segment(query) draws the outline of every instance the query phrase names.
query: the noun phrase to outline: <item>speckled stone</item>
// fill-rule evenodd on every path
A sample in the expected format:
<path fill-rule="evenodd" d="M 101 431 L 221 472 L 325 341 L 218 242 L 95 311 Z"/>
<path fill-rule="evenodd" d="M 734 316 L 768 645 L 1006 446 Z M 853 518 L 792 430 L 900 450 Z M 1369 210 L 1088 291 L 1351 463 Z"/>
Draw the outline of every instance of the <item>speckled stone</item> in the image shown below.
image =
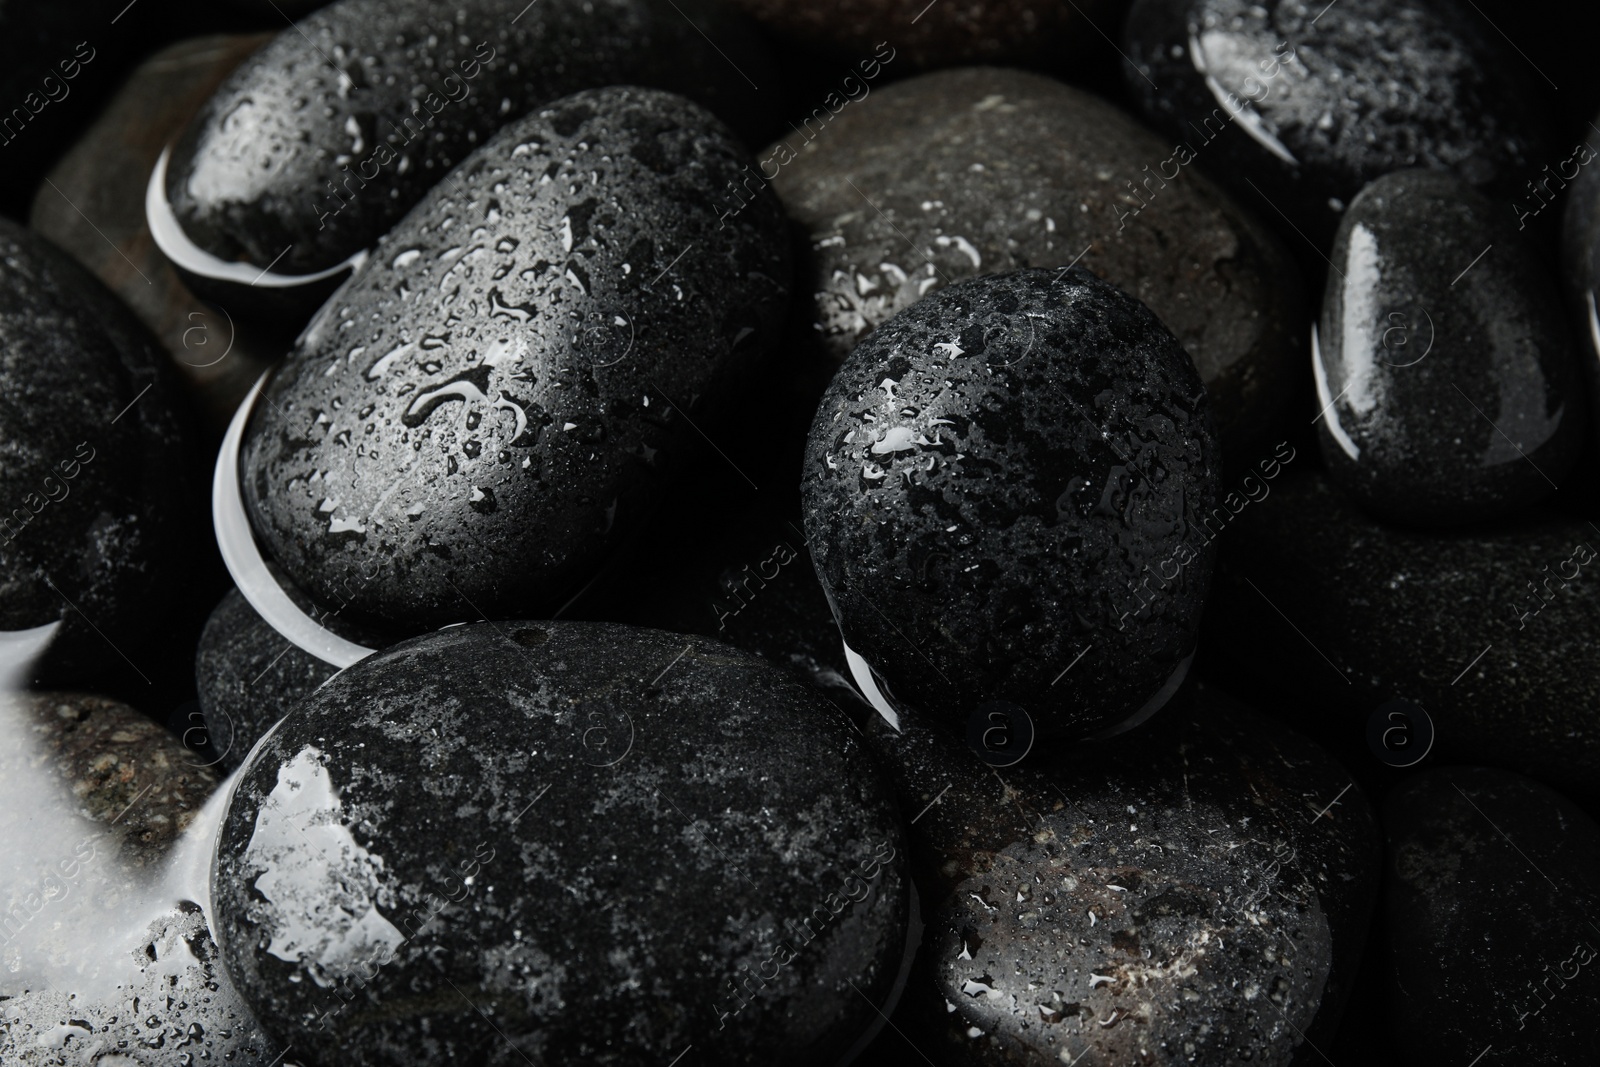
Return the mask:
<path fill-rule="evenodd" d="M 1557 286 L 1505 213 L 1457 178 L 1436 172 L 1413 170 L 1386 175 L 1366 187 L 1345 212 L 1331 257 L 1339 272 L 1328 277 L 1314 362 L 1320 449 L 1331 476 L 1373 513 L 1398 523 L 1450 525 L 1510 514 L 1552 494 L 1583 449 L 1586 401 L 1579 365 Z"/>
<path fill-rule="evenodd" d="M 688 93 L 737 124 L 755 127 L 753 94 L 737 66 L 768 72 L 771 65 L 758 38 L 705 4 L 656 0 L 543 0 L 518 14 L 496 0 L 464 0 L 444 9 L 429 0 L 340 0 L 288 29 L 229 78 L 177 143 L 168 170 L 167 191 L 177 220 L 190 240 L 214 255 L 295 276 L 335 267 L 389 231 L 424 194 L 501 126 L 550 101 L 578 90 L 614 84 L 645 84 Z M 706 37 L 685 10 L 714 35 Z"/>
<path fill-rule="evenodd" d="M 351 614 L 410 631 L 451 621 L 552 611 L 589 575 L 624 532 L 642 522 L 669 487 L 669 467 L 701 418 L 695 399 L 736 390 L 736 379 L 763 360 L 781 329 L 789 270 L 781 210 L 770 193 L 724 228 L 706 192 L 738 173 L 743 153 L 721 124 L 689 101 L 653 90 L 619 88 L 580 93 L 511 125 L 434 189 L 314 320 L 257 407 L 240 461 L 246 501 L 259 538 L 297 584 L 322 603 L 350 602 Z"/>
<path fill-rule="evenodd" d="M 1197 525 L 1217 499 L 1220 465 L 1209 407 L 1198 375 L 1178 342 L 1141 303 L 1081 268 L 1063 271 L 1031 270 L 964 280 L 929 296 L 879 327 L 839 368 L 813 423 L 802 484 L 807 539 L 845 638 L 903 701 L 959 726 L 979 704 L 1002 699 L 1022 706 L 1045 735 L 1080 736 L 1132 716 L 1184 670 L 1192 652 L 1213 556 Z"/>
<path fill-rule="evenodd" d="M 129 971 L 135 976 L 114 999 L 99 1000 L 67 994 L 48 987 L 33 989 L 11 985 L 0 975 L 0 1062 L 24 1067 L 71 1067 L 91 1063 L 105 1067 L 170 1067 L 200 1063 L 224 1063 L 246 1067 L 295 1067 L 303 1061 L 265 1033 L 229 983 L 201 910 L 188 902 L 151 923 L 142 940 L 128 943 Z"/>
<path fill-rule="evenodd" d="M 799 276 L 812 292 L 809 313 L 795 316 L 802 333 L 817 339 L 831 361 L 841 361 L 870 331 L 932 290 L 973 274 L 1078 263 L 1142 300 L 1177 337 L 1193 359 L 1207 387 L 1229 461 L 1247 464 L 1297 401 L 1303 388 L 1306 308 L 1298 270 L 1275 236 L 1175 153 L 1173 145 L 1094 96 L 1041 76 L 998 69 L 947 70 L 876 89 L 823 124 L 809 123 L 762 153 L 758 164 L 808 238 L 811 253 Z"/>
<path fill-rule="evenodd" d="M 1136 0 L 1124 27 L 1125 81 L 1146 118 L 1192 146 L 1206 171 L 1280 224 L 1279 210 L 1304 236 L 1282 230 L 1298 254 L 1326 249 L 1342 211 L 1366 183 L 1390 171 L 1413 167 L 1452 171 L 1476 186 L 1496 185 L 1508 192 L 1545 163 L 1545 120 L 1537 74 L 1496 29 L 1465 4 L 1432 0 Z"/>
<path fill-rule="evenodd" d="M 195 460 L 163 355 L 142 325 L 82 266 L 38 236 L 0 219 L 0 630 L 22 630 L 61 620 L 63 626 L 35 671 L 41 685 L 102 690 L 118 694 L 151 684 L 137 666 L 154 641 L 182 598 L 183 584 L 174 581 L 181 558 L 193 569 L 193 548 L 205 527 L 194 497 L 190 464 Z"/>
<path fill-rule="evenodd" d="M 267 624 L 236 588 L 227 594 L 209 617 L 195 654 L 195 680 L 205 736 L 219 766 L 230 769 L 240 764 L 258 739 L 300 701 L 338 671 L 334 666 L 296 647 Z M 382 647 L 389 640 L 344 622 L 336 609 L 318 608 L 296 588 L 280 580 L 280 586 L 303 611 L 340 636 L 370 648 Z"/>
<path fill-rule="evenodd" d="M 96 120 L 57 162 L 34 195 L 28 219 L 30 227 L 73 255 L 112 289 L 157 336 L 177 370 L 199 400 L 210 423 L 220 432 L 249 388 L 286 346 L 253 334 L 243 317 L 199 301 L 151 239 L 145 216 L 146 183 L 161 152 L 182 129 L 224 78 L 270 38 L 270 34 L 200 37 L 177 43 L 147 58 L 118 89 Z"/>
<path fill-rule="evenodd" d="M 1307 740 L 1214 693 L 1184 694 L 1151 722 L 1117 737 L 1051 752 L 997 772 L 976 759 L 959 740 L 914 715 L 903 715 L 899 734 L 879 720 L 867 732 L 892 769 L 903 811 L 912 816 L 912 857 L 927 923 L 923 955 L 905 994 L 900 1026 L 932 1061 L 949 1066 L 1172 1063 L 1281 1065 L 1310 1062 L 1308 1045 L 1327 1046 L 1356 972 L 1378 886 L 1380 842 L 1369 808 L 1345 770 Z"/>
<path fill-rule="evenodd" d="M 1296 467 L 1277 480 L 1269 497 L 1247 508 L 1224 533 L 1200 660 L 1210 673 L 1266 707 L 1270 693 L 1288 724 L 1340 750 L 1346 741 L 1365 749 L 1366 724 L 1375 709 L 1395 698 L 1420 706 L 1434 722 L 1436 761 L 1489 763 L 1529 774 L 1575 795 L 1594 796 L 1600 753 L 1600 726 L 1588 709 L 1600 705 L 1600 666 L 1592 637 L 1600 628 L 1600 536 L 1589 522 L 1535 509 L 1514 523 L 1448 535 L 1409 531 L 1375 523 L 1321 474 Z"/>
<path fill-rule="evenodd" d="M 504 622 L 454 627 L 398 645 L 347 670 L 296 709 L 247 764 L 222 830 L 213 882 L 225 961 L 243 995 L 286 1041 L 317 1062 L 579 1062 L 606 1065 L 663 1062 L 692 1044 L 697 1061 L 716 1064 L 832 1064 L 873 1021 L 900 968 L 909 913 L 904 845 L 890 788 L 847 720 L 780 669 L 707 639 L 605 624 Z"/>
<path fill-rule="evenodd" d="M 1385 906 L 1391 973 L 1389 1005 L 1393 1047 L 1399 1061 L 1494 1064 L 1588 1064 L 1600 1051 L 1595 1019 L 1600 982 L 1600 828 L 1573 803 L 1533 780 L 1480 766 L 1432 770 L 1412 777 L 1393 792 L 1383 806 L 1388 843 Z"/>
<path fill-rule="evenodd" d="M 60 693 L 17 693 L 6 698 L 17 701 L 33 732 L 29 757 L 55 766 L 83 815 L 115 830 L 125 862 L 142 867 L 157 863 L 192 820 L 218 783 L 215 774 L 161 726 L 128 706 L 97 696 Z M 0 765 L 20 759 L 18 742 L 13 738 Z"/>
<path fill-rule="evenodd" d="M 1083 0 L 1075 5 L 1029 0 L 945 0 L 935 4 L 913 0 L 734 0 L 734 5 L 745 10 L 767 28 L 782 37 L 844 57 L 871 54 L 875 46 L 888 40 L 915 67 L 933 67 L 972 62 L 1015 64 L 1055 63 L 1079 55 L 1102 40 L 1092 24 L 1111 25 L 1119 0 Z"/>

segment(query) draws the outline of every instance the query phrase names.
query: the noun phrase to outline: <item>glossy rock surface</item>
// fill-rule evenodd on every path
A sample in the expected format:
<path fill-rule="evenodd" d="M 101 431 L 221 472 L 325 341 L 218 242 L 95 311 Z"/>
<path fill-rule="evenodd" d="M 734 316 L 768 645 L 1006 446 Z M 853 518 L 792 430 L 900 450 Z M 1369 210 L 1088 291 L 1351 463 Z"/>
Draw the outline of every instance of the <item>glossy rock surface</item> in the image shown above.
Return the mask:
<path fill-rule="evenodd" d="M 816 337 L 832 362 L 840 361 L 874 328 L 933 290 L 974 274 L 1078 263 L 1142 300 L 1179 339 L 1204 379 L 1229 460 L 1248 464 L 1262 438 L 1292 407 L 1304 379 L 1305 303 L 1296 268 L 1276 238 L 1173 150 L 1175 146 L 1099 99 L 1048 78 L 1016 71 L 968 69 L 939 72 L 871 91 L 823 125 L 809 123 L 763 152 L 758 163 L 811 245 L 798 282 L 810 288 L 809 313 L 796 316 L 804 342 Z"/>
<path fill-rule="evenodd" d="M 157 336 L 182 378 L 191 386 L 212 426 L 223 427 L 256 378 L 284 349 L 250 333 L 237 308 L 217 308 L 199 301 L 151 239 L 146 219 L 145 197 L 148 175 L 161 153 L 229 73 L 271 38 L 271 34 L 196 37 L 161 50 L 134 69 L 89 129 L 54 166 L 33 197 L 28 225 L 73 255 L 112 289 Z"/>
<path fill-rule="evenodd" d="M 299 1050 L 320 1063 L 523 1062 L 643 1063 L 693 1044 L 697 1058 L 713 1064 L 832 1064 L 873 1021 L 900 968 L 910 887 L 891 790 L 848 722 L 780 669 L 706 639 L 603 624 L 501 622 L 452 628 L 398 645 L 347 670 L 294 712 L 248 764 L 222 830 L 214 884 L 227 965 L 247 1000 Z"/>
<path fill-rule="evenodd" d="M 1535 72 L 1471 6 L 1439 0 L 1266 0 L 1136 0 L 1125 25 L 1124 50 L 1131 61 L 1124 80 L 1147 119 L 1194 147 L 1204 170 L 1237 191 L 1247 205 L 1262 207 L 1276 226 L 1281 210 L 1319 249 L 1326 246 L 1342 210 L 1367 182 L 1394 170 L 1416 167 L 1451 171 L 1475 185 L 1517 186 L 1543 162 L 1544 122 Z"/>
<path fill-rule="evenodd" d="M 1321 450 L 1333 478 L 1374 513 L 1400 523 L 1458 523 L 1510 513 L 1553 493 L 1582 450 L 1587 399 L 1558 287 L 1501 209 L 1451 176 L 1419 170 L 1393 173 L 1369 185 L 1346 211 L 1338 234 L 1320 320 L 1319 349 L 1313 356 Z"/>
<path fill-rule="evenodd" d="M 188 443 L 163 355 L 142 325 L 86 270 L 50 243 L 8 222 L 0 221 L 0 523 L 0 630 L 22 630 L 60 620 L 64 623 L 34 677 L 42 683 L 119 692 L 150 683 L 124 656 L 136 663 L 180 596 L 174 569 L 199 529 L 189 478 Z"/>
<path fill-rule="evenodd" d="M 57 693 L 18 693 L 5 699 L 18 701 L 20 714 L 32 732 L 25 757 L 12 753 L 0 759 L 0 769 L 20 758 L 37 758 L 54 767 L 83 815 L 113 830 L 126 863 L 146 867 L 158 861 L 195 817 L 216 786 L 217 776 L 160 725 L 128 706 L 97 696 Z"/>
<path fill-rule="evenodd" d="M 1198 375 L 1180 345 L 1142 304 L 1079 267 L 1067 272 L 1036 270 L 969 279 L 937 292 L 878 328 L 839 368 L 812 426 L 804 473 L 805 532 L 846 640 L 886 681 L 897 698 L 955 725 L 991 699 L 1025 707 L 1044 734 L 1078 736 L 1133 716 L 1185 668 L 1194 643 L 1213 556 L 1195 526 L 1217 497 L 1219 457 L 1210 412 Z"/>
<path fill-rule="evenodd" d="M 1381 705 L 1398 698 L 1417 704 L 1432 718 L 1437 760 L 1505 766 L 1577 795 L 1593 795 L 1600 758 L 1600 727 L 1588 710 L 1600 703 L 1600 668 L 1592 636 L 1600 627 L 1600 536 L 1587 521 L 1535 511 L 1513 524 L 1454 535 L 1411 532 L 1377 523 L 1321 474 L 1295 467 L 1274 483 L 1270 497 L 1250 505 L 1223 534 L 1200 663 L 1260 705 L 1282 707 L 1288 724 L 1332 745 L 1363 738 L 1369 716 Z"/>
<path fill-rule="evenodd" d="M 1395 790 L 1383 806 L 1388 840 L 1386 922 L 1391 959 L 1391 1028 L 1398 1058 L 1450 1062 L 1578 1064 L 1591 1061 L 1600 1049 L 1593 1012 L 1600 989 L 1600 934 L 1593 922 L 1600 909 L 1600 828 L 1574 804 L 1531 779 L 1485 767 L 1436 769 L 1414 777 Z"/>
<path fill-rule="evenodd" d="M 335 667 L 293 645 L 263 620 L 237 589 L 230 591 L 213 611 L 202 633 L 195 657 L 195 679 L 205 734 L 220 766 L 231 768 L 240 764 L 257 740 L 302 699 L 336 673 Z M 340 636 L 372 649 L 389 642 L 344 623 L 336 612 L 318 609 L 293 586 L 284 589 L 305 612 Z"/>
<path fill-rule="evenodd" d="M 1061 60 L 1063 54 L 1078 55 L 1101 40 L 1089 20 L 1109 26 L 1116 16 L 1117 0 L 1083 0 L 1075 5 L 1027 0 L 947 0 L 923 8 L 890 0 L 838 0 L 830 3 L 801 0 L 734 0 L 735 4 L 776 33 L 844 57 L 870 54 L 875 46 L 887 39 L 915 66 L 928 67 L 970 62 L 1026 64 Z"/>
<path fill-rule="evenodd" d="M 1185 695 L 1150 722 L 1110 740 L 1033 753 L 1016 766 L 994 772 L 955 739 L 908 715 L 898 734 L 879 721 L 867 731 L 895 776 L 903 812 L 913 816 L 912 853 L 927 922 L 923 959 L 908 985 L 901 1026 L 942 1065 L 1021 1065 L 1180 1063 L 1287 1065 L 1328 1042 L 1355 974 L 1377 888 L 1380 842 L 1370 811 L 1345 769 L 1304 739 L 1215 694 Z"/>
<path fill-rule="evenodd" d="M 695 433 L 679 406 L 724 389 L 774 344 L 785 308 L 788 265 L 780 208 L 770 194 L 724 229 L 705 190 L 726 182 L 743 166 L 741 148 L 709 114 L 681 98 L 650 90 L 608 89 L 575 95 L 510 126 L 431 192 L 317 316 L 266 391 L 249 429 L 240 465 L 247 504 L 259 538 L 297 584 L 322 604 L 350 602 L 351 614 L 414 629 L 465 619 L 552 611 L 665 493 L 676 444 Z"/>
<path fill-rule="evenodd" d="M 543 0 L 518 14 L 491 0 L 465 0 L 446 9 L 426 0 L 342 0 L 289 28 L 230 77 L 177 143 L 167 174 L 167 192 L 177 221 L 190 240 L 212 254 L 295 277 L 334 267 L 373 244 L 457 164 L 505 123 L 550 100 L 583 89 L 613 84 L 646 84 L 688 93 L 736 123 L 751 112 L 749 85 L 687 16 L 661 0 Z M 727 52 L 760 69 L 762 46 L 745 31 L 699 4 L 686 4 Z"/>

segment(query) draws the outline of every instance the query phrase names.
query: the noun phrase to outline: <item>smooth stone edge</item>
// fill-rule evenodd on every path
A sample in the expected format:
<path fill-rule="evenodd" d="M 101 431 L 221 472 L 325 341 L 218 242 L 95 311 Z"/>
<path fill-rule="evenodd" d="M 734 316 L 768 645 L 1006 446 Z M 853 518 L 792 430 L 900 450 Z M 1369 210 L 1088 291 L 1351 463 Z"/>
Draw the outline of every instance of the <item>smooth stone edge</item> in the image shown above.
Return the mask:
<path fill-rule="evenodd" d="M 369 252 L 363 249 L 336 266 L 308 275 L 283 275 L 270 273 L 271 263 L 265 269 L 246 263 L 230 262 L 213 255 L 192 242 L 181 227 L 165 195 L 166 172 L 171 145 L 164 149 L 152 171 L 145 197 L 146 223 L 155 245 L 175 266 L 192 274 L 212 280 L 241 283 L 252 287 L 275 288 L 292 288 L 328 279 L 348 270 L 353 272 L 365 262 Z"/>
<path fill-rule="evenodd" d="M 236 587 L 259 616 L 278 634 L 307 653 L 341 670 L 371 655 L 376 650 L 346 640 L 316 622 L 299 608 L 277 583 L 262 558 L 244 509 L 238 474 L 239 455 L 244 432 L 260 394 L 272 372 L 264 372 L 236 410 L 220 448 L 214 474 L 212 501 L 213 523 L 219 551 Z"/>

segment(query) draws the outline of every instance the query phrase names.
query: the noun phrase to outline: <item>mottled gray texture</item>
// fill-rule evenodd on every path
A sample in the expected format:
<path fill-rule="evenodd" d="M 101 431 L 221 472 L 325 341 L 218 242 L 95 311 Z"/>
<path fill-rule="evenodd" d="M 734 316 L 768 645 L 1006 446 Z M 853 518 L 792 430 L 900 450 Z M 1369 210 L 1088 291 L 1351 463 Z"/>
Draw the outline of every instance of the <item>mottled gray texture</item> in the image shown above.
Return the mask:
<path fill-rule="evenodd" d="M 1280 1065 L 1321 1061 L 1305 1042 L 1327 1047 L 1357 968 L 1378 884 L 1379 840 L 1370 810 L 1346 771 L 1313 744 L 1214 693 L 1202 692 L 1115 739 L 1035 752 L 1018 766 L 992 772 L 955 737 L 909 715 L 898 735 L 880 721 L 867 732 L 893 770 L 903 812 L 913 816 L 912 855 L 927 923 L 922 960 L 908 987 L 901 1025 L 936 1062 L 953 1067 L 1085 1064 Z"/>
<path fill-rule="evenodd" d="M 695 400 L 734 391 L 737 378 L 768 355 L 785 313 L 789 264 L 780 208 L 770 193 L 724 228 L 706 191 L 730 179 L 743 164 L 741 148 L 712 116 L 682 98 L 652 90 L 614 88 L 575 94 L 506 128 L 430 193 L 315 318 L 258 405 L 240 459 L 246 502 L 263 545 L 310 596 L 410 632 L 449 621 L 554 611 L 628 529 L 637 528 L 669 486 L 668 471 L 703 415 Z"/>
<path fill-rule="evenodd" d="M 1136 0 L 1124 28 L 1125 82 L 1147 119 L 1198 148 L 1206 171 L 1281 222 L 1264 197 L 1305 234 L 1285 228 L 1286 240 L 1310 240 L 1325 249 L 1343 209 L 1366 183 L 1390 171 L 1411 167 L 1450 170 L 1475 185 L 1511 189 L 1543 162 L 1546 126 L 1534 70 L 1468 4 L 1434 0 Z"/>
<path fill-rule="evenodd" d="M 828 389 L 812 427 L 802 483 L 807 538 L 846 640 L 886 679 L 895 696 L 957 726 L 979 705 L 1000 698 L 1023 706 L 1046 735 L 1079 736 L 1138 712 L 1193 650 L 1213 555 L 1196 535 L 1218 492 L 1219 458 L 1210 411 L 1199 377 L 1180 345 L 1141 303 L 1079 267 L 1068 271 L 1030 270 L 963 280 L 926 298 L 879 327 L 844 363 Z M 1187 552 L 1164 581 L 1155 568 Z"/>
<path fill-rule="evenodd" d="M 1305 303 L 1298 270 L 1275 236 L 1194 168 L 1174 160 L 1174 145 L 1094 96 L 1041 76 L 1008 70 L 977 68 L 939 72 L 876 90 L 818 130 L 810 123 L 762 153 L 764 173 L 782 164 L 772 184 L 811 246 L 796 283 L 811 290 L 806 310 L 794 317 L 801 344 L 821 347 L 831 362 L 842 361 L 871 330 L 930 291 L 974 274 L 1078 263 L 1142 300 L 1178 338 L 1201 372 L 1230 461 L 1248 465 L 1267 434 L 1288 414 L 1304 381 Z"/>
<path fill-rule="evenodd" d="M 47 241 L 7 221 L 0 220 L 0 630 L 19 630 L 65 620 L 37 673 L 47 683 L 73 688 L 125 687 L 129 666 L 106 641 L 137 659 L 179 598 L 173 587 L 174 570 L 200 529 L 188 464 L 193 460 L 163 356 L 146 330 L 94 276 Z"/>
<path fill-rule="evenodd" d="M 1600 993 L 1600 828 L 1574 804 L 1533 780 L 1479 766 L 1430 770 L 1405 781 L 1386 800 L 1383 813 L 1388 842 L 1385 904 L 1390 983 L 1390 1025 L 1395 1051 L 1400 1061 L 1469 1064 L 1477 1057 L 1480 1066 L 1593 1063 L 1600 1047 L 1595 1011 Z"/>
<path fill-rule="evenodd" d="M 1226 535 L 1208 610 L 1203 659 L 1209 670 L 1254 692 L 1285 694 L 1281 705 L 1288 724 L 1320 738 L 1361 740 L 1371 711 L 1393 698 L 1409 700 L 1425 709 L 1437 730 L 1436 759 L 1506 766 L 1577 794 L 1593 796 L 1600 759 L 1600 726 L 1591 710 L 1600 705 L 1600 668 L 1594 636 L 1600 629 L 1600 536 L 1589 522 L 1535 510 L 1513 523 L 1453 535 L 1411 532 L 1378 524 L 1318 472 L 1295 468 L 1275 483 L 1271 497 L 1250 506 Z"/>
<path fill-rule="evenodd" d="M 299 701 L 336 673 L 336 667 L 298 648 L 268 625 L 237 590 L 231 590 L 213 611 L 201 635 L 194 662 L 195 683 L 206 736 L 219 766 L 230 769 L 240 764 L 258 739 Z M 334 609 L 319 609 L 297 589 L 280 581 L 287 594 L 319 624 L 356 643 L 375 649 L 389 643 L 388 639 L 346 624 Z"/>
<path fill-rule="evenodd" d="M 203 915 L 196 905 L 186 903 L 151 923 L 142 940 L 127 946 L 130 972 L 138 977 L 121 988 L 115 1001 L 68 996 L 49 986 L 17 992 L 0 1001 L 0 1062 L 24 1067 L 75 1067 L 91 1063 L 107 1067 L 169 1067 L 224 1063 L 234 1067 L 296 1067 L 303 1060 L 266 1035 L 229 983 Z"/>
<path fill-rule="evenodd" d="M 934 5 L 925 0 L 732 0 L 774 32 L 839 57 L 867 56 L 878 43 L 888 40 L 916 67 L 935 67 L 967 62 L 1056 63 L 1069 56 L 1079 56 L 1102 40 L 1092 24 L 1110 25 L 1118 14 L 1119 0 L 1082 0 L 1072 5 L 1046 0 L 944 0 Z"/>
<path fill-rule="evenodd" d="M 910 888 L 890 786 L 846 720 L 780 669 L 708 639 L 603 624 L 508 622 L 452 628 L 398 645 L 346 671 L 292 713 L 247 766 L 222 831 L 214 882 L 225 960 L 246 998 L 294 1046 L 318 1063 L 619 1064 L 658 1066 L 693 1043 L 696 1061 L 715 1064 L 831 1064 L 870 1023 L 900 968 Z M 296 831 L 295 796 L 316 798 L 318 776 L 338 797 L 299 817 L 309 833 L 346 842 L 332 855 Z M 363 966 L 387 925 L 401 940 L 381 967 Z M 883 859 L 868 884 L 849 880 L 874 855 Z M 734 1013 L 733 979 L 749 982 L 748 1005 Z M 831 911 L 837 893 L 865 898 Z"/>
<path fill-rule="evenodd" d="M 1384 176 L 1366 187 L 1346 212 L 1337 235 L 1321 315 L 1317 426 L 1322 455 L 1333 478 L 1374 513 L 1398 523 L 1450 525 L 1512 513 L 1553 493 L 1583 449 L 1587 400 L 1558 286 L 1503 212 L 1458 179 L 1438 172 L 1411 170 Z"/>
<path fill-rule="evenodd" d="M 215 773 L 203 766 L 203 758 L 187 750 L 177 738 L 133 708 L 101 697 L 71 693 L 19 693 L 11 696 L 33 736 L 7 739 L 7 754 L 0 758 L 0 772 L 21 758 L 38 759 L 54 767 L 80 813 L 104 825 L 119 844 L 123 863 L 134 866 L 156 865 L 188 826 L 218 784 Z"/>
<path fill-rule="evenodd" d="M 676 0 L 542 0 L 521 12 L 497 0 L 460 0 L 445 7 L 427 0 L 341 0 L 284 31 L 226 81 L 177 143 L 168 171 L 167 192 L 184 233 L 209 252 L 294 276 L 333 267 L 374 242 L 493 132 L 542 104 L 579 90 L 614 84 L 643 84 L 687 92 L 736 124 L 751 125 L 753 91 L 717 47 L 745 66 L 771 73 L 760 40 L 704 3 Z M 683 11 L 694 14 L 713 36 L 709 41 Z"/>

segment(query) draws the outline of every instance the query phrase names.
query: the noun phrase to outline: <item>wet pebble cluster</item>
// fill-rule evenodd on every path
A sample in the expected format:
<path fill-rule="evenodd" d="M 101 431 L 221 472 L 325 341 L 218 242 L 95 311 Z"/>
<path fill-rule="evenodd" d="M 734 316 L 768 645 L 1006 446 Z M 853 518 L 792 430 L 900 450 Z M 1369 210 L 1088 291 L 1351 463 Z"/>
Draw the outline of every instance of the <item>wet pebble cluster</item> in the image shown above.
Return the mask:
<path fill-rule="evenodd" d="M 158 13 L 90 9 L 82 30 L 49 11 L 0 7 L 0 149 L 0 506 L 0 1062 L 55 1067 L 416 1065 L 1209 1065 L 1594 1063 L 1600 998 L 1600 452 L 1600 80 L 1489 0 L 1119 0 L 812 4 L 764 0 L 238 2 Z"/>

